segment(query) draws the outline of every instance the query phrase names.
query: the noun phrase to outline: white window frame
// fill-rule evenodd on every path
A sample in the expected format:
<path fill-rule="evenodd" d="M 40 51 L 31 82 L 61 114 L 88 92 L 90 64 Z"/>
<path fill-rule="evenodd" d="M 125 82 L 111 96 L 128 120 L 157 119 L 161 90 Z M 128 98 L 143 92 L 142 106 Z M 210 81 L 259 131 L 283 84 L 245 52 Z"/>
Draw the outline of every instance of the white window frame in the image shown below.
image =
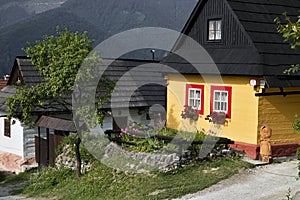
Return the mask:
<path fill-rule="evenodd" d="M 189 88 L 188 93 L 188 106 L 190 106 L 194 109 L 199 110 L 201 110 L 202 103 L 201 100 L 202 93 L 202 89 L 198 88 Z M 197 96 L 195 96 L 195 95 L 197 91 L 199 91 L 199 95 Z M 191 93 L 192 91 L 194 92 L 194 96 L 191 97 Z M 198 106 L 194 106 L 196 105 L 198 104 Z"/>
<path fill-rule="evenodd" d="M 222 39 L 222 20 L 220 19 L 212 19 L 208 20 L 208 40 L 211 41 L 217 41 Z"/>
<path fill-rule="evenodd" d="M 229 100 L 228 102 L 229 92 L 225 90 L 214 90 L 213 105 L 213 112 L 223 112 L 227 114 L 228 112 Z M 226 94 L 226 98 L 224 101 L 222 98 L 222 94 Z M 216 99 L 217 95 L 215 94 L 219 93 L 220 95 L 219 94 L 220 99 Z M 216 103 L 220 104 L 218 105 L 219 109 L 216 108 Z M 223 103 L 223 108 L 226 107 L 224 108 L 226 109 L 222 109 L 222 105 Z M 225 106 L 224 105 L 225 103 Z"/>

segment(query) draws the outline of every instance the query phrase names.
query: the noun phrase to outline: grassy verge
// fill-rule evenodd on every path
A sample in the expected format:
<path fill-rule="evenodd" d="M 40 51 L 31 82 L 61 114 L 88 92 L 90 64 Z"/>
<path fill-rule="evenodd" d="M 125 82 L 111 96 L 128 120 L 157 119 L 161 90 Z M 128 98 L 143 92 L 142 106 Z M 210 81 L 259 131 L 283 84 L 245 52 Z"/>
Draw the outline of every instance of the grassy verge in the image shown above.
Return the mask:
<path fill-rule="evenodd" d="M 210 162 L 205 162 L 194 164 L 187 166 L 183 169 L 179 169 L 166 173 L 159 173 L 147 175 L 143 174 L 126 174 L 107 167 L 101 163 L 97 163 L 90 172 L 84 174 L 81 179 L 77 179 L 74 171 L 68 169 L 56 170 L 52 168 L 46 168 L 35 172 L 31 172 L 31 177 L 27 186 L 21 191 L 23 195 L 38 197 L 49 197 L 57 199 L 70 199 L 74 200 L 81 199 L 127 199 L 134 200 L 147 199 L 152 200 L 177 198 L 189 193 L 193 193 L 203 189 L 231 176 L 236 173 L 242 168 L 251 166 L 237 159 L 227 158 L 221 158 Z"/>

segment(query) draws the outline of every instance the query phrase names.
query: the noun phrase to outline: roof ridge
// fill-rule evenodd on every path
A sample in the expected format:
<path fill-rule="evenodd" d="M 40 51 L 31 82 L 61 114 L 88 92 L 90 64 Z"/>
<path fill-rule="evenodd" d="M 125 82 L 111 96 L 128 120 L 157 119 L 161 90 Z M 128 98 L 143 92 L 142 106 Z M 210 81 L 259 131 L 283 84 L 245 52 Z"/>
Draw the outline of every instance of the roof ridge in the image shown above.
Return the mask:
<path fill-rule="evenodd" d="M 287 5 L 283 3 L 281 4 L 275 3 L 271 3 L 255 2 L 245 2 L 245 0 L 244 1 L 238 0 L 226 0 L 228 1 L 240 3 L 245 3 L 257 5 L 264 5 L 269 6 L 267 5 L 274 6 L 286 7 L 293 8 L 299 8 L 300 10 L 300 5 L 299 7 L 291 6 Z M 287 1 L 285 0 L 281 2 Z"/>

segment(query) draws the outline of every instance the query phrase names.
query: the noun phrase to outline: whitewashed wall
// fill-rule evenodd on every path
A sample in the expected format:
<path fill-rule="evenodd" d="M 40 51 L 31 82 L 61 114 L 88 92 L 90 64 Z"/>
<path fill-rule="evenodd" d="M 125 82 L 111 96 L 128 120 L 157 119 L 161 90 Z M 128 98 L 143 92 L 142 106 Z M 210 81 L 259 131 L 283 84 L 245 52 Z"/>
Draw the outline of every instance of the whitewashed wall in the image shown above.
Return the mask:
<path fill-rule="evenodd" d="M 21 125 L 20 121 L 16 119 L 12 119 L 11 121 L 12 123 L 12 120 L 15 120 L 15 124 L 11 125 L 11 137 L 8 137 L 4 136 L 4 121 L 5 117 L 1 117 L 0 120 L 0 151 L 5 152 L 11 153 L 19 156 L 24 157 L 23 138 L 23 128 Z"/>

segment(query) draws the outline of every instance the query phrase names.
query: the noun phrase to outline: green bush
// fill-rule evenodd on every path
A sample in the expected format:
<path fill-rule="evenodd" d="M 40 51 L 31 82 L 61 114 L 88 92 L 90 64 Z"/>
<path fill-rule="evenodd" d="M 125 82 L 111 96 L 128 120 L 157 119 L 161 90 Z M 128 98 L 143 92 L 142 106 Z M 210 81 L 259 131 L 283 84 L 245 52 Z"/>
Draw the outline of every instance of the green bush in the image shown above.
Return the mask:
<path fill-rule="evenodd" d="M 68 145 L 72 148 L 73 152 L 73 156 L 75 156 L 75 144 L 77 140 L 78 136 L 77 134 L 70 134 L 69 136 L 65 137 L 57 148 L 56 151 L 57 155 L 61 154 L 62 153 L 65 146 Z M 82 161 L 85 162 L 92 161 L 94 158 L 84 147 L 82 143 L 80 145 L 80 153 Z"/>
<path fill-rule="evenodd" d="M 297 115 L 294 116 L 295 120 L 294 118 L 293 128 L 296 132 L 300 133 L 300 117 Z"/>
<path fill-rule="evenodd" d="M 300 146 L 297 150 L 297 159 L 300 161 Z M 298 174 L 300 178 L 300 163 L 299 162 L 298 166 L 299 171 Z"/>

